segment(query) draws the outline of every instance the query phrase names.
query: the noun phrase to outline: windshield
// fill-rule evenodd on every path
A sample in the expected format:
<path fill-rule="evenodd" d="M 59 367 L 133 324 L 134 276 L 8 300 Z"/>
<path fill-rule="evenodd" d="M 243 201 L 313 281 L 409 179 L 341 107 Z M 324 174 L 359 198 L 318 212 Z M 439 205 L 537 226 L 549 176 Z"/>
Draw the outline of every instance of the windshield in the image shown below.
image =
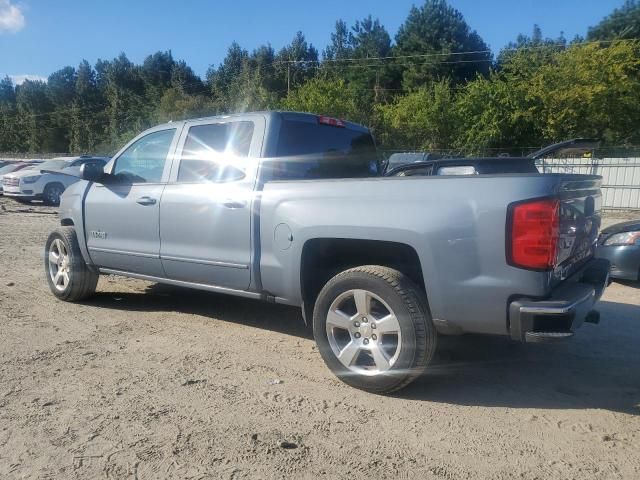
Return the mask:
<path fill-rule="evenodd" d="M 20 168 L 20 165 L 16 164 L 10 164 L 2 167 L 0 167 L 0 175 L 12 172 Z"/>
<path fill-rule="evenodd" d="M 43 170 L 43 169 L 50 170 L 60 170 L 68 166 L 69 162 L 65 160 L 59 159 L 54 159 L 45 162 L 39 165 L 38 169 Z"/>

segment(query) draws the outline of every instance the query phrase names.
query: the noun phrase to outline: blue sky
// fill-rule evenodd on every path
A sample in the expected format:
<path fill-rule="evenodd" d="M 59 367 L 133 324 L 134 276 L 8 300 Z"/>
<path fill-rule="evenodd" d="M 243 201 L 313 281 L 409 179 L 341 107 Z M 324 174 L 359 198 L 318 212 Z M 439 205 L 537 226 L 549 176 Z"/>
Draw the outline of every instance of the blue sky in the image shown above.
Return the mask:
<path fill-rule="evenodd" d="M 296 31 L 302 30 L 310 41 L 321 51 L 328 41 L 336 20 L 342 17 L 349 25 L 368 14 L 379 18 L 393 37 L 406 17 L 412 4 L 422 4 L 417 0 L 326 0 L 307 2 L 300 0 L 235 0 L 231 2 L 208 0 L 104 0 L 0 0 L 0 74 L 45 76 L 66 65 L 76 66 L 83 58 L 94 64 L 98 58 L 110 59 L 124 51 L 132 61 L 141 62 L 145 56 L 159 50 L 172 50 L 175 59 L 184 59 L 199 75 L 203 75 L 210 64 L 218 64 L 223 58 L 230 43 L 235 40 L 249 50 L 269 41 L 276 50 L 290 41 Z M 450 0 L 451 4 L 462 12 L 468 22 L 495 51 L 522 33 L 530 34 L 533 24 L 539 24 L 545 36 L 557 37 L 562 30 L 568 39 L 585 34 L 588 26 L 593 25 L 615 8 L 622 5 L 623 0 Z"/>

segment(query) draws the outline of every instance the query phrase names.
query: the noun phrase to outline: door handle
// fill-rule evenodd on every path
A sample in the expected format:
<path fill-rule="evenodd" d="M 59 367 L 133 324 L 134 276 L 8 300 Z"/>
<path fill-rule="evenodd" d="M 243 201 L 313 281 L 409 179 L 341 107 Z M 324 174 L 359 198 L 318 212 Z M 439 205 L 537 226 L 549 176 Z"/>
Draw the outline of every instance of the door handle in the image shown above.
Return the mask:
<path fill-rule="evenodd" d="M 246 205 L 246 201 L 240 200 L 234 200 L 228 199 L 223 202 L 223 204 L 226 208 L 235 209 L 244 208 Z"/>
<path fill-rule="evenodd" d="M 157 200 L 148 196 L 139 197 L 136 201 L 138 204 L 147 206 L 148 205 L 153 205 L 155 204 Z"/>

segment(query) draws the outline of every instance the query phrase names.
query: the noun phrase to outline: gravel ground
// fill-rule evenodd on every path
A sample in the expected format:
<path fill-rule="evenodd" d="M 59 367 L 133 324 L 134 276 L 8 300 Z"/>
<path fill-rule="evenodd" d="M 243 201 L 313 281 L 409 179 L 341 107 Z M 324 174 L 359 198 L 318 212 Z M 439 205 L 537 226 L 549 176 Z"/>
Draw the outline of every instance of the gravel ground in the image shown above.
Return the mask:
<path fill-rule="evenodd" d="M 542 479 L 640 479 L 640 284 L 612 284 L 601 303 L 601 325 L 585 325 L 571 342 L 554 345 L 519 345 L 500 337 L 440 337 L 436 359 L 426 375 L 392 398 L 372 395 L 342 385 L 325 367 L 297 310 L 247 300 L 165 287 L 145 282 L 112 277 L 101 277 L 96 297 L 82 304 L 60 303 L 49 293 L 43 275 L 43 245 L 48 232 L 57 225 L 53 209 L 25 206 L 0 198 L 0 478 L 301 478 Z"/>

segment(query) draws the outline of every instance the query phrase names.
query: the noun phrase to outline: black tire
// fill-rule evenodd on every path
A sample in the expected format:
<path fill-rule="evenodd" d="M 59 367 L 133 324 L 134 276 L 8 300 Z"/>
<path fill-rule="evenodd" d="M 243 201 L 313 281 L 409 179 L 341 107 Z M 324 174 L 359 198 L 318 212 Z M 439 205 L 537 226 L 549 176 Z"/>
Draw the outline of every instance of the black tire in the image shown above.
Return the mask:
<path fill-rule="evenodd" d="M 89 269 L 82 256 L 74 227 L 60 227 L 51 233 L 46 241 L 44 264 L 45 262 L 45 273 L 48 284 L 52 293 L 58 298 L 65 301 L 74 302 L 82 300 L 87 298 L 94 294 L 99 277 L 99 275 Z M 58 250 L 54 244 L 58 239 L 63 244 L 68 258 L 66 265 L 69 281 L 64 285 L 56 286 L 52 277 L 52 269 L 57 268 L 53 275 L 54 276 L 60 266 L 54 266 L 50 259 L 50 252 Z"/>
<path fill-rule="evenodd" d="M 437 337 L 437 332 L 432 322 L 425 295 L 419 287 L 401 272 L 385 267 L 372 265 L 353 268 L 336 275 L 324 286 L 316 301 L 313 317 L 313 333 L 320 353 L 327 366 L 343 381 L 353 387 L 375 393 L 388 393 L 402 389 L 423 373 L 435 352 Z M 333 301 L 351 290 L 365 290 L 374 294 L 388 304 L 397 319 L 401 334 L 400 351 L 395 362 L 388 370 L 371 375 L 355 373 L 338 359 L 331 346 L 327 332 L 327 317 Z M 352 335 L 350 341 L 355 341 Z"/>
<path fill-rule="evenodd" d="M 51 206 L 59 206 L 60 202 L 60 198 L 65 189 L 63 184 L 57 182 L 48 184 L 44 188 L 42 197 L 44 205 Z"/>

